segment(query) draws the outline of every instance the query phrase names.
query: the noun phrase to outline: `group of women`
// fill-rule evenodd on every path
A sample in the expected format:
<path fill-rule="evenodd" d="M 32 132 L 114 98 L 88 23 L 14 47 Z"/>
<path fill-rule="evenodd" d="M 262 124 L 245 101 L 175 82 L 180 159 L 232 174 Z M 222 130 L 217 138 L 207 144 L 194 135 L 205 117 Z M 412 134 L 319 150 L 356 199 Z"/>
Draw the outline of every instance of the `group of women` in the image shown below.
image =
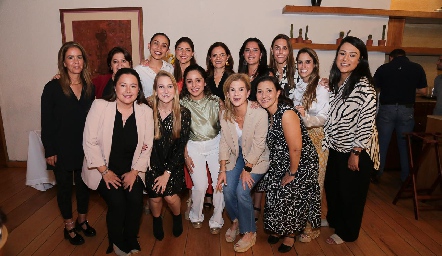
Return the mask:
<path fill-rule="evenodd" d="M 176 42 L 174 66 L 163 60 L 169 50 L 170 40 L 163 32 L 153 35 L 148 46 L 151 57 L 133 70 L 131 56 L 124 48 L 114 47 L 108 55 L 109 75 L 91 79 L 85 50 L 77 42 L 66 42 L 58 53 L 59 76 L 45 86 L 42 96 L 42 138 L 48 165 L 52 167 L 58 184 L 57 201 L 65 223 L 64 236 L 75 246 L 85 242 L 80 232 L 87 236 L 95 236 L 96 232 L 87 221 L 87 213 L 89 189 L 97 190 L 108 206 L 106 219 L 109 242 L 108 252 L 124 255 L 137 253 L 142 249 L 137 239 L 143 207 L 143 190 L 147 191 L 153 222 L 153 235 L 160 241 L 164 236 L 161 212 L 164 198 L 173 216 L 172 234 L 178 238 L 183 231 L 180 194 L 186 186 L 191 189 L 188 217 L 194 228 L 202 228 L 204 200 L 209 185 L 213 187 L 213 214 L 209 221 L 210 232 L 217 235 L 224 224 L 223 211 L 225 207 L 231 223 L 225 234 L 225 241 L 234 243 L 239 233 L 244 235 L 234 245 L 235 252 L 246 252 L 256 243 L 256 221 L 260 211 L 262 197 L 265 192 L 264 228 L 271 233 L 267 239 L 271 245 L 283 240 L 277 251 L 290 252 L 297 235 L 302 243 L 319 237 L 321 225 L 335 228 L 335 233 L 326 240 L 330 244 L 354 241 L 358 237 L 371 171 L 378 160 L 377 135 L 374 124 L 376 97 L 368 64 L 367 48 L 359 38 L 348 36 L 339 45 L 330 74 L 329 88 L 319 84 L 319 60 L 314 50 L 307 48 L 299 50 L 295 59 L 289 37 L 279 34 L 272 41 L 269 66 L 267 63 L 267 52 L 259 38 L 249 38 L 243 43 L 239 55 L 238 73 L 234 73 L 232 53 L 224 43 L 217 42 L 210 46 L 206 59 L 207 70 L 196 64 L 193 41 L 184 36 Z M 71 198 L 73 178 L 76 186 L 78 216 L 74 224 Z M 321 197 L 324 185 L 328 209 L 326 220 L 321 220 Z"/>

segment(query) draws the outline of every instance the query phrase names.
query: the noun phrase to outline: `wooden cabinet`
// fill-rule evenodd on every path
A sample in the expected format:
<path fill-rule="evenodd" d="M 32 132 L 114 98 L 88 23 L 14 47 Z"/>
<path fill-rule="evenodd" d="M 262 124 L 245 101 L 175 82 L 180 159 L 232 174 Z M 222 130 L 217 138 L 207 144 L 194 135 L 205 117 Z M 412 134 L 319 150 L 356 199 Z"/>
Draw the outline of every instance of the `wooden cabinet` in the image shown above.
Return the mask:
<path fill-rule="evenodd" d="M 413 47 L 402 47 L 403 36 L 405 24 L 412 24 L 417 23 L 422 24 L 438 24 L 442 23 L 442 12 L 430 12 L 414 11 L 392 10 L 370 9 L 339 7 L 296 6 L 286 5 L 281 12 L 284 14 L 298 14 L 321 15 L 369 16 L 389 17 L 387 37 L 387 46 L 371 46 L 366 48 L 370 51 L 375 51 L 389 53 L 394 49 L 400 47 L 406 51 L 408 55 L 442 55 L 442 48 L 424 47 L 419 46 Z M 304 47 L 308 47 L 319 50 L 336 50 L 337 45 L 333 44 L 293 44 L 293 49 L 299 49 Z"/>

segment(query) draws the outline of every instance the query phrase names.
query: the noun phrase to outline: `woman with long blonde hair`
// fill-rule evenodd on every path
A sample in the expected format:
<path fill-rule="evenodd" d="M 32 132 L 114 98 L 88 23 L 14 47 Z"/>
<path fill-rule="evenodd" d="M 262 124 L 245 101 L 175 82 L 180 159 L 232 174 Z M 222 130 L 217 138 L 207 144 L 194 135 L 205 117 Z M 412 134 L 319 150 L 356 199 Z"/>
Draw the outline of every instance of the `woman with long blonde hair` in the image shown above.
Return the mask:
<path fill-rule="evenodd" d="M 146 173 L 147 189 L 149 196 L 149 203 L 153 218 L 153 231 L 156 239 L 162 240 L 164 236 L 161 214 L 163 199 L 165 199 L 173 215 L 173 235 L 176 237 L 180 236 L 183 230 L 181 213 L 180 212 L 181 200 L 178 195 L 184 186 L 184 172 L 183 168 L 184 162 L 184 149 L 188 141 L 190 129 L 190 111 L 180 105 L 179 98 L 178 87 L 175 79 L 173 75 L 165 71 L 159 71 L 154 80 L 152 105 L 154 121 L 154 139 L 150 164 L 151 169 Z"/>

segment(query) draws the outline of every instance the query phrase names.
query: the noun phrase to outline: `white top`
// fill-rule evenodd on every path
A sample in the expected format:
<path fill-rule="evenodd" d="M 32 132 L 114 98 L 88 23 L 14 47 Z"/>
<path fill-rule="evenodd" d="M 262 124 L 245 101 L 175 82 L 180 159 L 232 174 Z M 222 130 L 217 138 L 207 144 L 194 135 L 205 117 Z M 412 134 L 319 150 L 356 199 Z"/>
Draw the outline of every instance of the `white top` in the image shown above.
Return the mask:
<path fill-rule="evenodd" d="M 140 77 L 143 90 L 144 93 L 146 98 L 152 95 L 153 93 L 153 85 L 156 74 L 150 67 L 146 66 L 139 65 L 134 68 L 134 70 L 136 70 Z M 173 66 L 169 63 L 163 60 L 163 64 L 161 68 L 161 70 L 167 71 L 173 75 L 174 71 L 174 70 Z"/>
<path fill-rule="evenodd" d="M 313 101 L 310 107 L 306 112 L 305 116 L 302 118 L 306 127 L 310 128 L 311 127 L 322 127 L 324 124 L 328 116 L 329 107 L 329 103 L 330 99 L 328 90 L 323 86 L 317 84 L 316 91 L 316 101 Z M 308 84 L 301 80 L 296 84 L 296 86 L 291 92 L 293 91 L 293 97 L 294 107 L 302 105 L 302 99 L 305 92 Z"/>
<path fill-rule="evenodd" d="M 242 131 L 239 126 L 237 122 L 234 122 L 238 138 L 238 143 L 239 147 L 242 147 Z"/>

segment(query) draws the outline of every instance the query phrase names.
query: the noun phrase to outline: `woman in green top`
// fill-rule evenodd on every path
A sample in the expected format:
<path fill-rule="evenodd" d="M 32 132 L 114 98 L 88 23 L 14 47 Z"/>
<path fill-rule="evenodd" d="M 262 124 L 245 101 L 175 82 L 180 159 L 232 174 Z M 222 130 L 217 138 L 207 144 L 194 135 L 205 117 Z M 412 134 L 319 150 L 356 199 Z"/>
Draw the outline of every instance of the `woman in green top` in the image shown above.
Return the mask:
<path fill-rule="evenodd" d="M 206 165 L 208 165 L 212 180 L 212 186 L 215 188 L 219 170 L 219 164 L 218 160 L 219 152 L 220 133 L 219 112 L 219 98 L 211 94 L 209 89 L 205 82 L 206 78 L 206 74 L 204 70 L 201 66 L 195 64 L 187 67 L 184 73 L 184 84 L 181 93 L 181 99 L 180 103 L 191 111 L 191 123 L 189 140 L 186 147 L 185 154 L 185 162 L 191 176 L 193 183 L 192 193 L 191 197 L 193 203 L 189 214 L 189 218 L 194 228 L 201 228 L 204 217 L 202 213 L 204 198 L 208 185 Z M 224 206 L 224 199 L 222 191 L 214 191 L 213 196 L 213 201 L 214 211 L 209 223 L 211 234 L 218 234 L 224 222 L 222 217 L 222 213 Z"/>

